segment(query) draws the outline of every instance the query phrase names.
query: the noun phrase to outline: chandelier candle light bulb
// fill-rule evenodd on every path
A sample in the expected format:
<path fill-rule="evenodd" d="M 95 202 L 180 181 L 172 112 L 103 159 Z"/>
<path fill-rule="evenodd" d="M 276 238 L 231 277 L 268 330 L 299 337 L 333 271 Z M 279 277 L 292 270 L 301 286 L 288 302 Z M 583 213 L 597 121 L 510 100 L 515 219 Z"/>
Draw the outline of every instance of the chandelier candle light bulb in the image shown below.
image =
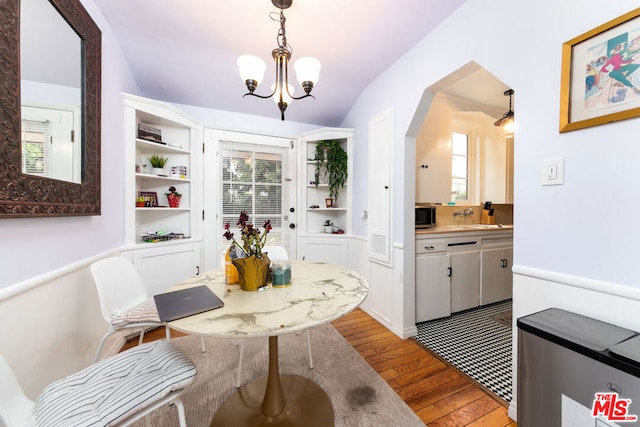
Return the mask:
<path fill-rule="evenodd" d="M 259 57 L 251 55 L 243 55 L 238 58 L 237 62 L 240 72 L 242 80 L 246 82 L 247 87 L 252 94 L 258 85 L 262 82 L 266 68 L 266 63 Z"/>

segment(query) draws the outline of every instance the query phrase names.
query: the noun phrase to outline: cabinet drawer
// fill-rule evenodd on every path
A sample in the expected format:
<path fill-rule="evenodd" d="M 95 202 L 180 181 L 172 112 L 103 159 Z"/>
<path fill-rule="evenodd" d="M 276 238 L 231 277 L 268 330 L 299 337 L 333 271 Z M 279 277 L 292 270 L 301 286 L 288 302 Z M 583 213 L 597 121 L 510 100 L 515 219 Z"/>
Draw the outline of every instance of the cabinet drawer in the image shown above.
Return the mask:
<path fill-rule="evenodd" d="M 513 244 L 513 237 L 491 238 L 487 238 L 483 237 L 482 240 L 482 244 L 483 248 L 486 247 L 505 247 L 512 246 Z"/>
<path fill-rule="evenodd" d="M 416 254 L 432 253 L 441 252 L 446 252 L 447 248 L 447 240 L 416 240 Z"/>

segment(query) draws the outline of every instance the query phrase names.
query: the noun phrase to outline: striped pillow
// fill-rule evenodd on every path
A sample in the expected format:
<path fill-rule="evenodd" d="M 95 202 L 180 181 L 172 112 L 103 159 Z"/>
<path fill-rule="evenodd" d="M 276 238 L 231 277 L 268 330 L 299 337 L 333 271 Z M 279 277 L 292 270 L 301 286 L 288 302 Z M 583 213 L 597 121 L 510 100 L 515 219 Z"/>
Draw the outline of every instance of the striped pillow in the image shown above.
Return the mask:
<path fill-rule="evenodd" d="M 173 391 L 182 389 L 195 380 L 196 368 L 192 361 L 172 342 L 161 340 L 137 346 L 115 356 L 105 359 L 48 386 L 37 399 L 34 414 L 35 425 L 46 427 L 53 426 L 59 427 L 74 426 L 83 427 L 116 425 L 124 419 L 163 398 Z"/>
<path fill-rule="evenodd" d="M 114 328 L 120 328 L 135 323 L 160 323 L 159 317 L 154 299 L 149 299 L 124 312 L 116 312 L 111 314 L 111 323 Z"/>

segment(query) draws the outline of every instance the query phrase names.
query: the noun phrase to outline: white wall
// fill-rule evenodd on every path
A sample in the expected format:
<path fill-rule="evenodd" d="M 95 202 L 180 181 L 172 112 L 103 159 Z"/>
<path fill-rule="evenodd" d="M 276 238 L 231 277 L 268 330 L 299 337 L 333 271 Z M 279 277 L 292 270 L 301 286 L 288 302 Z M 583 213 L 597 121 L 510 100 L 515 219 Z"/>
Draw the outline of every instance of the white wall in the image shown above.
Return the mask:
<path fill-rule="evenodd" d="M 202 122 L 204 127 L 214 129 L 251 133 L 296 139 L 301 133 L 317 129 L 318 125 L 312 125 L 296 122 L 254 116 L 192 106 L 181 104 L 175 104 L 176 107 Z M 274 105 L 274 111 L 278 107 Z"/>
<path fill-rule="evenodd" d="M 517 274 L 514 279 L 514 308 L 516 316 L 567 302 L 577 312 L 624 326 L 633 326 L 630 314 L 637 311 L 640 266 L 636 241 L 635 214 L 640 208 L 636 185 L 639 180 L 637 163 L 640 153 L 637 135 L 640 118 L 562 134 L 558 132 L 561 50 L 563 43 L 637 7 L 633 2 L 612 2 L 604 8 L 594 0 L 519 2 L 504 0 L 468 0 L 451 17 L 372 83 L 360 97 L 342 125 L 356 128 L 356 170 L 366 169 L 366 123 L 375 113 L 393 102 L 396 114 L 395 186 L 396 190 L 394 239 L 404 250 L 404 298 L 413 290 L 414 250 L 410 210 L 413 203 L 415 183 L 412 154 L 415 149 L 415 136 L 431 97 L 428 93 L 421 105 L 422 91 L 473 60 L 515 90 L 517 130 L 515 137 L 515 169 L 514 256 L 515 268 L 534 269 L 552 277 L 572 277 L 572 285 L 545 280 L 544 286 L 531 290 L 532 281 Z M 565 184 L 561 186 L 540 186 L 542 160 L 555 157 L 565 158 Z M 602 291 L 613 287 L 631 290 L 606 299 L 606 305 L 602 304 Z M 356 192 L 361 198 L 354 200 L 354 211 L 366 208 L 366 191 Z M 601 286 L 585 295 L 581 288 L 594 279 Z M 358 173 L 355 188 L 363 187 L 366 174 Z"/>
<path fill-rule="evenodd" d="M 82 217 L 0 219 L 0 264 L 3 268 L 0 277 L 0 288 L 6 287 L 65 266 L 120 245 L 123 240 L 123 200 L 120 196 L 124 186 L 123 125 L 122 100 L 120 95 L 121 91 L 137 92 L 137 86 L 129 72 L 114 36 L 97 10 L 92 0 L 82 0 L 83 4 L 92 16 L 102 31 L 102 134 L 102 215 Z"/>

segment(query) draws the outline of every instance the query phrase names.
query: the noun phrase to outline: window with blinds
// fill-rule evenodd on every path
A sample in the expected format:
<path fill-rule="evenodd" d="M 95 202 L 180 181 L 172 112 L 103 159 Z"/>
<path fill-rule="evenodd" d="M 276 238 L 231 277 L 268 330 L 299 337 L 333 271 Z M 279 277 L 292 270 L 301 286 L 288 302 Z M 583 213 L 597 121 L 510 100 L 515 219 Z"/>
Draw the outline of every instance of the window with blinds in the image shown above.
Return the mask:
<path fill-rule="evenodd" d="M 224 224 L 229 222 L 236 241 L 242 243 L 237 224 L 240 212 L 245 209 L 249 215 L 249 221 L 262 231 L 265 221 L 270 220 L 273 228 L 268 236 L 266 245 L 282 246 L 289 250 L 289 235 L 285 210 L 288 205 L 288 185 L 286 185 L 285 174 L 288 169 L 287 148 L 271 146 L 221 141 L 219 147 L 220 192 L 221 198 L 218 218 L 220 230 L 224 230 Z M 221 235 L 220 247 L 225 253 L 229 246 L 229 242 Z"/>
<path fill-rule="evenodd" d="M 21 134 L 22 148 L 22 171 L 28 174 L 51 177 L 51 155 L 52 129 L 50 121 L 42 121 L 22 120 Z"/>

